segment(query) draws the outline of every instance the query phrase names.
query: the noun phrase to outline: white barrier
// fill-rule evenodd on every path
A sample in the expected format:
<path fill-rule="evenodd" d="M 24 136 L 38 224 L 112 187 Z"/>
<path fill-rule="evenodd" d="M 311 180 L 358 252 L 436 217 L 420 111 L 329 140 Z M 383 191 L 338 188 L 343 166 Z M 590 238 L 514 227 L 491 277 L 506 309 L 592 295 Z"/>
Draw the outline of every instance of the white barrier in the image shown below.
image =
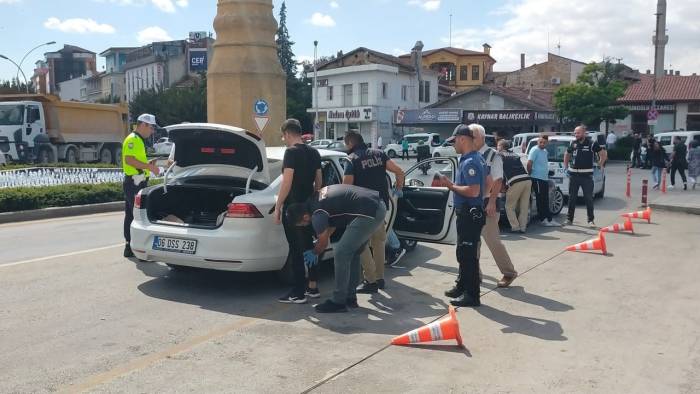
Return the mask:
<path fill-rule="evenodd" d="M 88 184 L 119 183 L 123 182 L 124 176 L 120 168 L 45 168 L 37 167 L 24 169 L 0 171 L 0 188 L 23 187 L 39 187 L 70 184 Z"/>

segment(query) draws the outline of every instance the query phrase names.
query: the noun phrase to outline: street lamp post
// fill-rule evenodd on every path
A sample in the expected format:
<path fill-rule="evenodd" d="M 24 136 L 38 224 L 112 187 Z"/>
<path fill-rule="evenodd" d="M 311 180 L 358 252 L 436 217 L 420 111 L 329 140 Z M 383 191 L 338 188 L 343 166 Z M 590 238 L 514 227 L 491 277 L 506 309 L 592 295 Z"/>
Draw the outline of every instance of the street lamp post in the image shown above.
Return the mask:
<path fill-rule="evenodd" d="M 49 42 L 38 45 L 35 47 L 29 50 L 22 58 L 19 63 L 18 67 L 19 69 L 17 74 L 16 79 L 19 79 L 19 72 L 24 61 L 33 51 L 43 46 L 47 46 L 52 45 L 57 43 L 55 41 L 51 41 Z"/>
<path fill-rule="evenodd" d="M 22 75 L 25 81 L 26 93 L 29 94 L 29 86 L 28 81 L 25 74 L 21 69 L 18 64 L 9 58 L 1 54 L 0 53 L 0 58 L 4 59 L 10 62 L 17 67 L 19 71 Z"/>
<path fill-rule="evenodd" d="M 320 126 L 319 122 L 318 99 L 318 92 L 317 69 L 317 50 L 318 42 L 316 39 L 314 42 L 314 76 L 313 80 L 314 90 L 314 104 L 315 109 L 314 128 L 314 139 L 320 139 Z M 325 131 L 324 133 L 324 139 L 325 137 Z"/>

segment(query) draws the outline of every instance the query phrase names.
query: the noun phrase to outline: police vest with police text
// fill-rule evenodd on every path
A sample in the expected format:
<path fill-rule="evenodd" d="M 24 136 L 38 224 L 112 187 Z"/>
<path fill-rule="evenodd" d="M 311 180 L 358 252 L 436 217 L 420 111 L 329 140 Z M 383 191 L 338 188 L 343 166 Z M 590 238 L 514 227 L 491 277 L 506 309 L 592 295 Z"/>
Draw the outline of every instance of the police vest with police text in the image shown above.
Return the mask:
<path fill-rule="evenodd" d="M 573 173 L 586 174 L 593 174 L 593 169 L 595 154 L 593 150 L 593 143 L 590 138 L 586 137 L 582 143 L 577 140 L 572 141 L 570 147 L 572 150 L 572 160 L 568 170 Z"/>

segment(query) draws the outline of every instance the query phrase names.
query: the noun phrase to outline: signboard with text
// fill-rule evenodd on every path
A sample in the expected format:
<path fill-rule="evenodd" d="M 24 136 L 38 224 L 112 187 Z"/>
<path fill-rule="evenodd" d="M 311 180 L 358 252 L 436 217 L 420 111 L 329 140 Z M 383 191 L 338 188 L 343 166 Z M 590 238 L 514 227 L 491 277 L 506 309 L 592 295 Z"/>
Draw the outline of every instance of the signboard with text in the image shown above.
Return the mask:
<path fill-rule="evenodd" d="M 464 110 L 463 123 L 499 122 L 501 123 L 526 122 L 531 122 L 536 120 L 536 113 L 532 111 L 468 111 Z"/>
<path fill-rule="evenodd" d="M 397 110 L 394 114 L 394 120 L 396 125 L 446 123 L 455 124 L 460 123 L 462 116 L 462 109 L 435 108 L 431 108 L 429 109 L 407 110 Z"/>
<path fill-rule="evenodd" d="M 373 116 L 373 112 L 371 107 L 354 107 L 350 108 L 345 108 L 329 109 L 327 112 L 327 122 L 357 122 L 370 121 L 374 120 Z"/>
<path fill-rule="evenodd" d="M 197 50 L 191 49 L 189 53 L 189 66 L 190 72 L 203 72 L 207 71 L 207 49 Z"/>

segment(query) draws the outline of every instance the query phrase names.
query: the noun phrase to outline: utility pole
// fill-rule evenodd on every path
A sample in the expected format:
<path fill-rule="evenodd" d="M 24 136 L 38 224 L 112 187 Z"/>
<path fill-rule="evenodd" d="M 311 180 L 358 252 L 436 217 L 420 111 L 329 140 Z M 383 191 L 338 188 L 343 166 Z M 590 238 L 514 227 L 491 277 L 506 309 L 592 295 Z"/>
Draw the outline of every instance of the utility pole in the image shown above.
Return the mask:
<path fill-rule="evenodd" d="M 665 30 L 666 18 L 666 0 L 658 0 L 657 4 L 656 21 L 656 29 L 655 34 L 652 38 L 652 42 L 655 48 L 655 57 L 654 73 L 652 93 L 652 101 L 650 110 L 655 110 L 656 106 L 657 80 L 659 76 L 664 74 L 664 58 L 665 46 L 669 40 Z M 654 125 L 649 125 L 650 134 L 654 135 Z"/>
<path fill-rule="evenodd" d="M 318 42 L 316 39 L 314 42 L 314 76 L 313 80 L 314 90 L 314 105 L 315 109 L 314 128 L 314 139 L 320 139 L 320 126 L 319 121 L 318 98 L 318 92 L 317 69 L 317 50 Z M 325 129 L 323 138 L 325 138 Z"/>
<path fill-rule="evenodd" d="M 452 47 L 452 14 L 450 14 L 449 17 L 449 47 Z"/>

